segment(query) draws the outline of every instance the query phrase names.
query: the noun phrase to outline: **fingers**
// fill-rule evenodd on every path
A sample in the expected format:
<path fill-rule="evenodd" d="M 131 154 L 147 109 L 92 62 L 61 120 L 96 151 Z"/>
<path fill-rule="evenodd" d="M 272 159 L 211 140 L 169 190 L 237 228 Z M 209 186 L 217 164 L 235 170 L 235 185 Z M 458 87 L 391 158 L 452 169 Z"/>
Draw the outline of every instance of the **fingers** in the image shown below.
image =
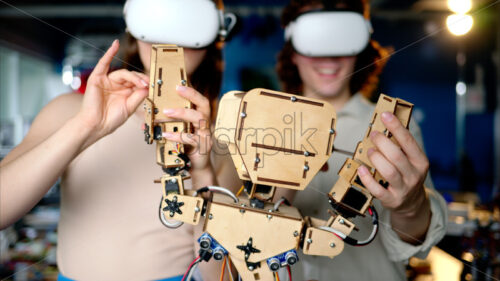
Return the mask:
<path fill-rule="evenodd" d="M 371 173 L 369 171 L 365 166 L 360 166 L 358 169 L 358 174 L 364 186 L 369 190 L 371 194 L 384 203 L 386 202 L 390 202 L 392 198 L 392 194 L 378 183 L 376 181 L 373 177 Z"/>
<path fill-rule="evenodd" d="M 146 97 L 148 94 L 148 89 L 139 89 L 135 91 L 127 98 L 126 103 L 127 110 L 129 115 L 136 111 L 137 108 Z"/>
<path fill-rule="evenodd" d="M 390 131 L 397 141 L 401 147 L 411 163 L 416 167 L 420 168 L 421 170 L 426 168 L 428 162 L 426 157 L 413 136 L 411 134 L 401 123 L 398 118 L 396 118 L 394 114 L 387 112 L 381 113 L 381 119 L 385 126 Z"/>
<path fill-rule="evenodd" d="M 110 47 L 99 61 L 93 71 L 91 75 L 106 75 L 108 71 L 113 58 L 117 53 L 119 49 L 119 43 L 117 39 L 116 40 L 115 39 Z"/>
<path fill-rule="evenodd" d="M 205 116 L 210 116 L 210 104 L 209 100 L 197 91 L 192 88 L 183 86 L 177 86 L 176 88 L 179 95 L 187 99 L 193 103 L 196 107 L 198 111 L 199 111 Z"/>
<path fill-rule="evenodd" d="M 121 70 L 114 71 L 108 76 L 111 81 L 115 83 L 121 84 L 126 87 L 132 87 L 134 86 L 138 88 L 147 88 L 148 86 L 148 82 L 136 72 L 129 71 L 125 69 L 119 69 Z"/>
<path fill-rule="evenodd" d="M 382 176 L 386 180 L 392 185 L 390 186 L 395 186 L 399 187 L 404 186 L 403 180 L 401 174 L 392 163 L 388 160 L 377 150 L 370 148 L 367 153 L 370 160 L 376 169 Z"/>
<path fill-rule="evenodd" d="M 415 169 L 401 149 L 401 148 L 389 139 L 382 134 L 376 131 L 374 131 L 370 134 L 370 138 L 377 148 L 377 149 L 383 156 L 386 159 L 398 170 L 400 174 L 406 177 L 416 177 L 415 173 Z"/>
<path fill-rule="evenodd" d="M 177 108 L 175 109 L 166 109 L 162 112 L 167 116 L 173 118 L 177 118 L 186 122 L 188 122 L 192 123 L 196 130 L 197 129 L 204 130 L 209 129 L 208 117 L 203 115 L 200 111 L 192 109 Z"/>
<path fill-rule="evenodd" d="M 165 132 L 161 135 L 166 139 L 171 141 L 189 145 L 195 148 L 191 153 L 198 153 L 202 155 L 207 155 L 210 151 L 212 143 L 211 135 L 196 135 L 187 133 L 177 132 Z"/>

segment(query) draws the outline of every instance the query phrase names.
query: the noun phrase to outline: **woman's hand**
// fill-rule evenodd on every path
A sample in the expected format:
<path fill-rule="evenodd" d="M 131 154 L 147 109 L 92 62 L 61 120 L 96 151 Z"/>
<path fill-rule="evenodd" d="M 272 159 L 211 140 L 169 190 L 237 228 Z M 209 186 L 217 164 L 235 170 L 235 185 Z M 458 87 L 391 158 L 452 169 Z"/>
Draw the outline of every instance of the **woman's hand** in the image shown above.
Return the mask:
<path fill-rule="evenodd" d="M 149 78 L 144 74 L 123 69 L 108 73 L 109 68 L 113 58 L 117 54 L 119 47 L 118 40 L 115 40 L 111 46 L 99 61 L 89 77 L 85 94 L 80 112 L 76 116 L 81 122 L 84 127 L 91 131 L 88 145 L 109 134 L 125 122 L 132 113 L 134 113 L 138 106 L 148 93 L 148 84 Z"/>
<path fill-rule="evenodd" d="M 415 237 L 420 238 L 426 233 L 430 220 L 430 205 L 423 184 L 429 168 L 429 161 L 411 134 L 392 113 L 384 112 L 381 117 L 383 123 L 399 144 L 399 146 L 379 132 L 374 132 L 369 136 L 376 148 L 368 151 L 368 156 L 374 167 L 390 185 L 386 188 L 379 184 L 371 175 L 365 165 L 358 168 L 359 175 L 364 185 L 375 197 L 379 199 L 384 207 L 390 210 L 393 228 L 400 233 L 401 239 L 413 242 Z"/>
<path fill-rule="evenodd" d="M 201 171 L 211 171 L 210 153 L 212 146 L 212 141 L 210 127 L 211 122 L 210 118 L 211 110 L 209 100 L 193 88 L 182 86 L 177 86 L 177 91 L 179 95 L 193 103 L 195 105 L 195 109 L 176 108 L 170 109 L 165 109 L 163 113 L 168 117 L 178 119 L 192 124 L 194 130 L 193 134 L 189 133 L 179 133 L 169 132 L 162 134 L 166 139 L 188 145 L 187 153 L 191 161 L 191 173 Z"/>

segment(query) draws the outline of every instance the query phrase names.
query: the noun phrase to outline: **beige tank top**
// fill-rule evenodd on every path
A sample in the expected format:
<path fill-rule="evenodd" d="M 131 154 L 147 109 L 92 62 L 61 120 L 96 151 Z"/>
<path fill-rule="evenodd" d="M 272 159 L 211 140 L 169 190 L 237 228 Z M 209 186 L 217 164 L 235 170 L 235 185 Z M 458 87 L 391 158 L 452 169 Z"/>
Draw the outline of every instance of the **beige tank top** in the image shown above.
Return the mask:
<path fill-rule="evenodd" d="M 193 226 L 185 225 L 175 230 L 168 229 L 160 222 L 158 209 L 162 195 L 161 186 L 152 182 L 162 175 L 161 167 L 156 164 L 155 145 L 146 145 L 140 128 L 143 121 L 138 115 L 133 115 L 126 123 L 110 135 L 100 140 L 82 153 L 71 163 L 63 177 L 61 187 L 61 215 L 58 231 L 58 245 L 57 258 L 60 271 L 66 277 L 79 280 L 150 280 L 166 278 L 183 274 L 194 257 L 194 245 Z"/>

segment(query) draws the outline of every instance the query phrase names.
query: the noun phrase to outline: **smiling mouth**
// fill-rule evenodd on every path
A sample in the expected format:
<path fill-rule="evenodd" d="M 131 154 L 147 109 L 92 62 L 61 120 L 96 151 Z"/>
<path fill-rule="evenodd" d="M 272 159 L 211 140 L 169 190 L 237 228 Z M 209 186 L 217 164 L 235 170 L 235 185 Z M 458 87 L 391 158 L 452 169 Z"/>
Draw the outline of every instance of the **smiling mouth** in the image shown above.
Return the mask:
<path fill-rule="evenodd" d="M 340 70 L 339 68 L 317 68 L 316 70 L 320 75 L 329 76 L 335 76 L 339 74 Z"/>

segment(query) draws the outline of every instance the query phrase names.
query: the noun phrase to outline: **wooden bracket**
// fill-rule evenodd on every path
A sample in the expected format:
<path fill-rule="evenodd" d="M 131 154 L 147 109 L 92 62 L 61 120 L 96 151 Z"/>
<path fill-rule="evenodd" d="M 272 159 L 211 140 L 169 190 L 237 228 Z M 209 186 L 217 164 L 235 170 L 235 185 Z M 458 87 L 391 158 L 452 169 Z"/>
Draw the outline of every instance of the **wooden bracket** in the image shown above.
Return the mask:
<path fill-rule="evenodd" d="M 167 45 L 155 44 L 152 46 L 151 59 L 151 64 L 149 94 L 144 103 L 145 115 L 145 138 L 147 143 L 150 144 L 155 140 L 157 141 L 157 163 L 166 168 L 172 168 L 186 166 L 185 160 L 178 156 L 184 152 L 183 144 L 168 141 L 162 137 L 162 132 L 174 132 L 189 133 L 191 129 L 190 125 L 178 120 L 166 117 L 163 113 L 163 109 L 180 108 L 192 108 L 192 104 L 187 100 L 178 95 L 176 90 L 176 86 L 181 85 L 188 85 L 187 74 L 185 69 L 183 49 L 174 45 Z"/>

